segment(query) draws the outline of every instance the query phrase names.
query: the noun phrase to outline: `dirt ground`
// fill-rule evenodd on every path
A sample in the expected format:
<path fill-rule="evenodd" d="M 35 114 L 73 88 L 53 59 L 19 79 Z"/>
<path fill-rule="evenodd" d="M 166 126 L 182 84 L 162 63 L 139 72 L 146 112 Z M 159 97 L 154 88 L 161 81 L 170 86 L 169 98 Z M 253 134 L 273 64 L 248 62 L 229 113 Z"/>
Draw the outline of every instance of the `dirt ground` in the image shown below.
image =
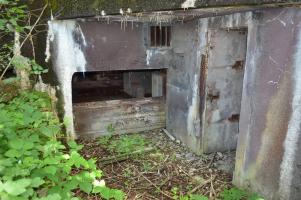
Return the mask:
<path fill-rule="evenodd" d="M 189 194 L 201 194 L 206 196 L 210 199 L 218 199 L 221 192 L 228 188 L 232 187 L 232 173 L 234 169 L 234 164 L 235 152 L 221 153 L 216 153 L 208 155 L 197 156 L 184 147 L 176 141 L 171 139 L 161 130 L 147 132 L 141 133 L 142 139 L 143 137 L 147 144 L 145 148 L 149 151 L 139 155 L 131 155 L 124 158 L 120 158 L 115 154 L 108 150 L 106 146 L 99 144 L 99 139 L 80 139 L 78 143 L 85 145 L 81 152 L 85 158 L 96 158 L 98 167 L 104 172 L 104 179 L 108 187 L 119 189 L 124 191 L 128 200 L 137 199 L 149 200 L 160 199 L 173 199 L 178 196 Z M 83 199 L 95 200 L 101 197 L 92 196 L 84 196 Z M 105 159 L 116 155 L 116 159 L 109 161 Z M 111 140 L 118 139 L 119 136 L 114 136 Z"/>

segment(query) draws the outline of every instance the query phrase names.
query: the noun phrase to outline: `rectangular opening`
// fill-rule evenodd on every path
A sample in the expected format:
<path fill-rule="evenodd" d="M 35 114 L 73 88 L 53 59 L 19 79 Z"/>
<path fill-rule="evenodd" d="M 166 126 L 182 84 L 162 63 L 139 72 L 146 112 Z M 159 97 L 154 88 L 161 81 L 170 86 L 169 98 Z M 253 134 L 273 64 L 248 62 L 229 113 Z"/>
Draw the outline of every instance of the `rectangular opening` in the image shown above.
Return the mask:
<path fill-rule="evenodd" d="M 150 43 L 151 47 L 168 47 L 170 46 L 171 36 L 171 27 L 169 26 L 151 26 L 150 29 Z"/>
<path fill-rule="evenodd" d="M 132 133 L 162 128 L 166 127 L 165 108 L 166 82 L 166 69 L 160 70 L 146 70 L 124 71 L 107 71 L 99 72 L 77 73 L 73 74 L 72 86 L 73 108 L 75 133 L 80 136 L 86 137 L 87 136 L 97 137 L 103 135 L 110 134 L 107 128 L 112 127 L 117 134 L 126 133 Z"/>
<path fill-rule="evenodd" d="M 164 96 L 166 92 L 165 86 L 166 78 L 166 70 L 140 70 L 136 71 L 109 71 L 97 72 L 75 73 L 73 76 L 72 83 L 73 103 L 78 103 L 100 101 L 139 98 L 160 97 Z"/>

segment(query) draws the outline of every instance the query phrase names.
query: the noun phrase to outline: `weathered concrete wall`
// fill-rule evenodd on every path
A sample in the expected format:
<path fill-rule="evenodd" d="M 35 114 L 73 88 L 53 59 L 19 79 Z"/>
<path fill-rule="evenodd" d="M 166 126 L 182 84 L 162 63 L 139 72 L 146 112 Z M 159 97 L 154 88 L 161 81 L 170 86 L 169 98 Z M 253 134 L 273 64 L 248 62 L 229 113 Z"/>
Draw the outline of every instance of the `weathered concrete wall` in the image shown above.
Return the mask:
<path fill-rule="evenodd" d="M 200 50 L 201 42 L 198 33 L 199 28 L 197 21 L 187 23 L 174 25 L 172 31 L 173 60 L 167 74 L 167 130 L 195 151 L 199 153 L 201 144 L 200 135 L 199 100 L 198 90 L 199 91 L 198 83 L 199 81 L 200 57 Z"/>
<path fill-rule="evenodd" d="M 262 12 L 254 13 L 252 21 L 249 26 L 248 47 L 248 51 L 241 109 L 240 131 L 237 154 L 236 168 L 234 176 L 234 183 L 238 186 L 245 187 L 264 195 L 268 199 L 298 200 L 301 196 L 300 171 L 300 146 L 301 132 L 300 128 L 301 118 L 300 99 L 301 89 L 300 85 L 301 77 L 301 69 L 300 65 L 301 51 L 301 10 L 292 8 L 290 9 L 279 9 Z"/>
<path fill-rule="evenodd" d="M 212 29 L 240 27 L 245 27 L 249 14 L 236 14 L 224 17 L 219 17 L 207 19 L 195 20 L 191 22 L 175 24 L 172 31 L 172 36 L 173 58 L 171 67 L 168 68 L 167 89 L 167 130 L 179 139 L 197 153 L 203 153 L 207 143 L 204 143 L 204 135 L 202 132 L 202 121 L 204 117 L 202 112 L 201 103 L 201 99 L 206 97 L 202 96 L 200 86 L 201 79 L 200 76 L 201 75 L 202 55 L 208 54 L 208 30 Z M 218 146 L 218 140 L 213 145 Z M 218 149 L 212 150 L 217 151 Z"/>
<path fill-rule="evenodd" d="M 210 151 L 218 151 L 222 149 L 216 147 L 221 146 L 220 139 L 226 137 L 217 133 L 212 136 L 207 129 L 207 135 L 202 127 L 206 117 L 204 108 L 206 97 L 206 90 L 203 94 L 202 87 L 201 69 L 209 50 L 210 46 L 208 32 L 210 31 L 227 30 L 227 28 L 245 28 L 251 16 L 250 12 L 242 14 L 239 13 L 222 17 L 207 18 L 185 23 L 175 24 L 172 31 L 172 36 L 173 58 L 171 67 L 168 68 L 167 89 L 167 130 L 179 139 L 196 153 L 202 153 Z M 237 143 L 235 137 L 233 140 L 225 141 L 225 145 Z M 207 139 L 211 136 L 210 143 Z M 212 60 L 215 59 L 213 54 Z"/>
<path fill-rule="evenodd" d="M 167 50 L 162 50 L 157 57 L 157 50 L 149 51 L 148 34 L 148 25 L 141 23 L 123 22 L 125 23 L 115 22 L 108 23 L 93 21 L 95 22 L 84 22 L 78 21 L 78 27 L 80 27 L 86 40 L 86 46 L 84 47 L 84 51 L 87 62 L 86 71 L 122 70 L 145 69 L 167 68 L 169 62 L 167 54 L 168 54 Z"/>
<path fill-rule="evenodd" d="M 52 59 L 53 68 L 57 76 L 62 96 L 62 100 L 64 107 L 64 117 L 70 121 L 67 131 L 69 134 L 74 136 L 72 100 L 72 88 L 71 83 L 72 77 L 75 72 L 99 71 L 124 70 L 155 69 L 166 68 L 169 66 L 171 58 L 171 48 L 157 49 L 149 47 L 149 25 L 140 23 L 127 23 L 129 24 L 113 23 L 109 24 L 102 22 L 90 22 L 71 20 L 54 20 L 49 22 L 48 47 L 46 51 L 47 56 L 46 60 Z"/>

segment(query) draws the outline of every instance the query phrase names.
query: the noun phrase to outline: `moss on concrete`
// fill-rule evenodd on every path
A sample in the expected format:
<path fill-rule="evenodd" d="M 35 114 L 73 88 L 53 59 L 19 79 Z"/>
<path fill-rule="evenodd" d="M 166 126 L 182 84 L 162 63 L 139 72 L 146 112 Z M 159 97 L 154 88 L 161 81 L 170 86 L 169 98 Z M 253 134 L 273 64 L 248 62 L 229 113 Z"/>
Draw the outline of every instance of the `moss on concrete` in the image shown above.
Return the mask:
<path fill-rule="evenodd" d="M 128 8 L 131 8 L 133 12 L 157 11 L 160 10 L 173 10 L 182 9 L 181 5 L 186 1 L 184 0 L 48 0 L 51 4 L 52 10 L 55 12 L 61 11 L 61 17 L 66 18 L 81 17 L 98 15 L 103 10 L 105 10 L 107 14 L 118 14 L 120 9 L 121 8 L 125 10 Z M 284 1 L 286 0 L 196 0 L 195 5 L 198 8 L 204 7 L 223 6 L 264 4 L 265 3 L 295 2 L 299 0 Z"/>

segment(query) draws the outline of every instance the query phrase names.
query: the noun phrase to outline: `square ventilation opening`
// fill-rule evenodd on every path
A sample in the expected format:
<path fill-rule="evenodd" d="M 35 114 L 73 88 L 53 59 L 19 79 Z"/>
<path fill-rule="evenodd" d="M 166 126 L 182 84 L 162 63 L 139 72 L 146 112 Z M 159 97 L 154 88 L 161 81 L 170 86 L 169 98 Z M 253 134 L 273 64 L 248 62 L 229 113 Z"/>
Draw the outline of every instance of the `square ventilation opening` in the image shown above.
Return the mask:
<path fill-rule="evenodd" d="M 171 26 L 151 26 L 150 29 L 150 46 L 153 47 L 170 47 L 171 43 Z"/>

